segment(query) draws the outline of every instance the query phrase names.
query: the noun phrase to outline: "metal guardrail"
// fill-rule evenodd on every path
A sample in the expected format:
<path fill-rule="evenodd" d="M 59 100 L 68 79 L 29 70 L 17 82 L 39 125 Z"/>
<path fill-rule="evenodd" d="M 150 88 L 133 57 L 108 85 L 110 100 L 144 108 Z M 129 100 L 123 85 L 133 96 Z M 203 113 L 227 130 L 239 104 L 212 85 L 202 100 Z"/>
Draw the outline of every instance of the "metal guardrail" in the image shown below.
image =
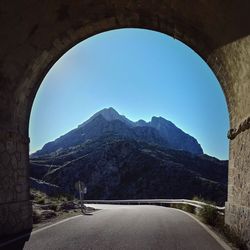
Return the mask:
<path fill-rule="evenodd" d="M 115 204 L 134 205 L 156 205 L 167 206 L 173 204 L 184 204 L 192 206 L 198 209 L 208 205 L 214 208 L 216 208 L 217 211 L 221 213 L 224 213 L 225 207 L 221 207 L 210 204 L 204 202 L 192 200 L 184 199 L 138 199 L 134 200 L 84 200 L 84 203 L 91 204 Z"/>

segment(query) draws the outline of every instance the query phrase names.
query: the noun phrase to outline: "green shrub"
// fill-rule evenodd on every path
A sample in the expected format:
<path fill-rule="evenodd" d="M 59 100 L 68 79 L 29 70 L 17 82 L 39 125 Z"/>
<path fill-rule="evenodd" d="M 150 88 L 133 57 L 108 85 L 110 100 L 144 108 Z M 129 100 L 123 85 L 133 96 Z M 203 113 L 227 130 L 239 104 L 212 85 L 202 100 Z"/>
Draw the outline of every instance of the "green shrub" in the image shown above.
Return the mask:
<path fill-rule="evenodd" d="M 195 213 L 195 207 L 191 205 L 187 204 L 180 204 L 176 203 L 178 204 L 171 204 L 170 207 L 173 208 L 179 209 L 185 211 L 189 213 Z"/>
<path fill-rule="evenodd" d="M 219 220 L 219 216 L 216 208 L 209 205 L 206 205 L 202 206 L 202 207 L 199 212 L 199 216 L 200 216 L 204 223 L 214 226 L 216 226 L 218 224 Z"/>
<path fill-rule="evenodd" d="M 170 206 L 171 208 L 182 209 L 182 204 L 175 203 L 177 204 L 170 204 Z"/>
<path fill-rule="evenodd" d="M 196 201 L 205 202 L 207 203 L 207 201 L 205 201 L 202 197 L 196 196 L 194 196 L 192 200 Z"/>
<path fill-rule="evenodd" d="M 217 213 L 217 209 L 211 206 L 209 206 L 212 205 L 216 205 L 213 202 L 207 201 L 203 199 L 200 197 L 195 196 L 192 200 L 199 201 L 203 202 L 211 205 L 207 205 L 204 205 L 199 211 L 199 215 L 203 222 L 215 227 L 227 238 L 229 242 L 230 242 L 240 250 L 246 250 L 248 249 L 247 244 L 247 242 L 242 240 L 239 233 L 234 230 L 224 223 L 224 214 Z"/>
<path fill-rule="evenodd" d="M 207 200 L 203 198 L 200 196 L 195 196 L 191 199 L 194 201 L 197 201 L 206 203 L 207 204 L 216 206 L 216 203 L 210 200 Z"/>
<path fill-rule="evenodd" d="M 189 213 L 195 213 L 195 207 L 191 205 L 187 204 L 183 204 L 182 206 L 182 210 L 183 210 Z"/>
<path fill-rule="evenodd" d="M 39 204 L 45 204 L 45 199 L 46 198 L 42 197 L 38 199 L 37 202 Z"/>

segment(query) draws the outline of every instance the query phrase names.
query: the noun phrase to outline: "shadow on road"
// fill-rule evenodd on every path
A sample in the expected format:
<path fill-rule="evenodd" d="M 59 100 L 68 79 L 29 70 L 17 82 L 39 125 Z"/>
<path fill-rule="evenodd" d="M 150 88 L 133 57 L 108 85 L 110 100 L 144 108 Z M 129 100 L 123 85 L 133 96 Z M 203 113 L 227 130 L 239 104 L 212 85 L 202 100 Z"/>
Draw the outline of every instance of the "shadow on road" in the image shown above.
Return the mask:
<path fill-rule="evenodd" d="M 23 249 L 25 244 L 29 239 L 31 234 L 31 230 L 21 235 L 20 234 L 10 237 L 6 237 L 0 240 L 0 249 L 3 250 L 21 250 Z"/>

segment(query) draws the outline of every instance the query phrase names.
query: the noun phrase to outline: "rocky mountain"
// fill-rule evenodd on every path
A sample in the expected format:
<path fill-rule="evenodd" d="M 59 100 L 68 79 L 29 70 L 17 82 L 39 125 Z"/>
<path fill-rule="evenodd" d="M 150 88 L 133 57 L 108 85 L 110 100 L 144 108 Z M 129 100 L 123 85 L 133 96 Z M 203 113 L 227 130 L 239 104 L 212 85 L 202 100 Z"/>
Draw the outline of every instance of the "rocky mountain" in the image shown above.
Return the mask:
<path fill-rule="evenodd" d="M 107 121 L 119 120 L 129 126 L 132 127 L 134 126 L 134 123 L 128 119 L 123 115 L 120 115 L 114 108 L 110 107 L 111 108 L 105 108 L 96 113 L 90 118 L 85 122 L 78 126 L 78 127 L 82 127 L 93 120 L 94 119 L 98 116 L 100 115 Z"/>
<path fill-rule="evenodd" d="M 226 200 L 227 186 L 227 162 L 205 155 L 195 155 L 190 152 L 170 149 L 134 139 L 123 138 L 118 135 L 105 135 L 62 150 L 56 155 L 52 153 L 45 156 L 41 156 L 33 157 L 31 164 L 31 175 L 36 178 L 42 178 L 47 182 L 60 187 L 66 193 L 75 194 L 74 183 L 79 180 L 84 181 L 88 188 L 87 199 L 121 199 L 166 198 L 191 198 L 198 196 L 214 201 L 221 205 Z"/>
<path fill-rule="evenodd" d="M 49 143 L 45 144 L 43 148 L 30 156 L 33 157 L 40 156 L 65 149 L 69 147 L 75 146 L 85 142 L 88 140 L 92 140 L 104 135 L 112 134 L 113 135 L 119 135 L 120 137 L 142 141 L 155 144 L 169 148 L 187 151 L 198 155 L 204 153 L 200 145 L 195 138 L 187 134 L 177 127 L 171 122 L 161 117 L 153 117 L 149 123 L 142 120 L 136 122 L 132 122 L 124 116 L 119 114 L 117 111 L 112 108 L 100 110 L 89 119 L 77 127 L 66 134 Z"/>
<path fill-rule="evenodd" d="M 51 142 L 45 144 L 42 149 L 31 155 L 30 159 L 32 183 L 30 184 L 37 188 L 42 187 L 43 191 L 55 189 L 61 192 L 74 195 L 76 191 L 74 185 L 76 181 L 81 180 L 85 182 L 88 187 L 87 199 L 115 199 L 158 198 L 192 198 L 198 196 L 222 204 L 226 200 L 227 186 L 227 161 L 221 161 L 217 159 L 203 154 L 203 150 L 195 138 L 185 133 L 171 122 L 161 117 L 152 117 L 150 123 L 142 120 L 134 122 L 121 115 L 111 107 L 100 111 L 73 130 Z M 42 179 L 45 183 L 38 181 Z"/>

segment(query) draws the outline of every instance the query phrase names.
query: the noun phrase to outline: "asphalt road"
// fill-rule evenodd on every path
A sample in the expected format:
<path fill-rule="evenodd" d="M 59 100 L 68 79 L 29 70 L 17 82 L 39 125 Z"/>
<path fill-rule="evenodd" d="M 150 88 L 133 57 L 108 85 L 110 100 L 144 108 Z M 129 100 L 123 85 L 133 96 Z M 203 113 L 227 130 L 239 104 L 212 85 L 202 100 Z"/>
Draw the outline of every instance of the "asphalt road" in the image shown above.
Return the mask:
<path fill-rule="evenodd" d="M 5 249 L 28 249 L 37 250 L 63 249 L 71 250 L 75 249 L 112 250 L 120 250 L 124 249 L 139 250 L 149 249 L 154 250 L 220 250 L 224 249 L 199 223 L 185 213 L 175 209 L 147 205 L 143 206 L 95 205 L 103 209 L 90 216 L 82 215 L 40 231 L 31 234 L 27 242 L 19 242 L 19 248 L 17 242 L 10 245 Z"/>

